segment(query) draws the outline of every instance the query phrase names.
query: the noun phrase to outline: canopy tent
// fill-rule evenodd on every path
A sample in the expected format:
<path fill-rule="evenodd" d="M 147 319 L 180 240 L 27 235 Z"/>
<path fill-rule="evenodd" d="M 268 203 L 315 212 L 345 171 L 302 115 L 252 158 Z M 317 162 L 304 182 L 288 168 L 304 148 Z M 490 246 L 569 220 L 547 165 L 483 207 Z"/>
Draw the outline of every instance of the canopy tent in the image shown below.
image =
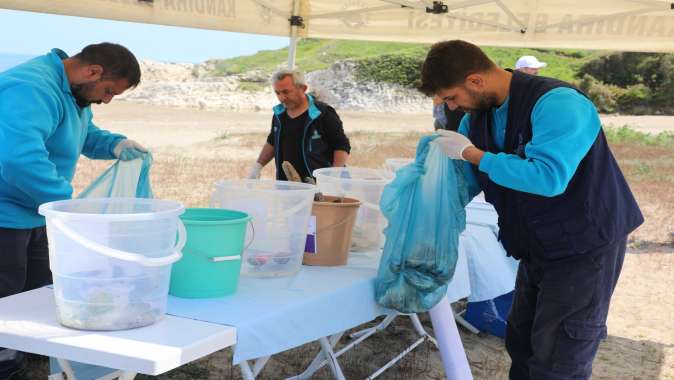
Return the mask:
<path fill-rule="evenodd" d="M 566 48 L 664 52 L 674 52 L 674 2 L 658 0 L 498 0 L 411 1 L 394 0 L 0 0 L 0 8 L 127 21 L 271 35 L 290 36 L 291 66 L 298 37 L 410 42 L 432 42 L 449 39 L 464 39 L 480 45 L 541 48 Z"/>

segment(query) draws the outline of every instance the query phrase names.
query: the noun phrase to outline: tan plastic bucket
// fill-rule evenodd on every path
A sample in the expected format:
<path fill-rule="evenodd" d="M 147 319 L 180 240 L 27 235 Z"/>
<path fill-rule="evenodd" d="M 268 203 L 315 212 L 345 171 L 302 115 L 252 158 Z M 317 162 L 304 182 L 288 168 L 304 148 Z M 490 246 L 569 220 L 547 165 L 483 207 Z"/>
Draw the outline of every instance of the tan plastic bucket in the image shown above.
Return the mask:
<path fill-rule="evenodd" d="M 338 203 L 334 202 L 339 197 L 331 196 L 325 196 L 325 201 L 317 202 L 313 203 L 312 215 L 316 217 L 316 237 L 317 253 L 304 252 L 303 264 L 307 265 L 324 266 L 331 266 L 346 265 L 358 209 L 361 203 L 360 201 L 352 198 L 343 198 L 342 202 Z"/>

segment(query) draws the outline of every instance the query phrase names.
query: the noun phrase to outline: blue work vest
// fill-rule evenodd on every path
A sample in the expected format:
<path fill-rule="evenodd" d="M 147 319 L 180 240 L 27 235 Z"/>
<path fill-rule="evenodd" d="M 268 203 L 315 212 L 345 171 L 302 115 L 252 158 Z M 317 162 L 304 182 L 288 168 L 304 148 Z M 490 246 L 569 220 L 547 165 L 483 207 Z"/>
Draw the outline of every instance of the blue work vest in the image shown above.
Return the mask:
<path fill-rule="evenodd" d="M 474 168 L 480 187 L 484 192 L 487 201 L 494 205 L 499 215 L 499 238 L 509 255 L 518 258 L 544 262 L 557 260 L 580 254 L 592 253 L 597 248 L 622 238 L 643 223 L 643 216 L 610 150 L 604 133 L 601 129 L 589 151 L 581 161 L 563 193 L 552 197 L 547 197 L 503 187 L 490 180 L 487 174 Z M 508 117 L 503 151 L 497 148 L 492 135 L 492 115 L 490 111 L 472 115 L 469 138 L 476 147 L 487 152 L 515 154 L 526 160 L 525 147 L 532 139 L 531 113 L 538 99 L 550 90 L 560 87 L 573 87 L 569 84 L 559 80 L 513 72 L 509 96 Z"/>

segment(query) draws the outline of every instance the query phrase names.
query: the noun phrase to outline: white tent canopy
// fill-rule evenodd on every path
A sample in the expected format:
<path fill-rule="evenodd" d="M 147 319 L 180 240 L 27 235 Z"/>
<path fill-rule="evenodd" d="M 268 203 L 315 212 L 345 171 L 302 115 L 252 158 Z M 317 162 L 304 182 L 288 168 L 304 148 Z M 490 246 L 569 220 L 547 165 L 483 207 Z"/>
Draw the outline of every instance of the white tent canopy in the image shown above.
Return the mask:
<path fill-rule="evenodd" d="M 432 42 L 448 39 L 464 39 L 480 45 L 503 46 L 523 46 L 537 48 L 567 48 L 667 52 L 674 52 L 674 2 L 654 0 L 499 0 L 410 1 L 391 0 L 0 0 L 0 8 L 148 23 L 270 35 L 327 38 L 411 42 Z"/>

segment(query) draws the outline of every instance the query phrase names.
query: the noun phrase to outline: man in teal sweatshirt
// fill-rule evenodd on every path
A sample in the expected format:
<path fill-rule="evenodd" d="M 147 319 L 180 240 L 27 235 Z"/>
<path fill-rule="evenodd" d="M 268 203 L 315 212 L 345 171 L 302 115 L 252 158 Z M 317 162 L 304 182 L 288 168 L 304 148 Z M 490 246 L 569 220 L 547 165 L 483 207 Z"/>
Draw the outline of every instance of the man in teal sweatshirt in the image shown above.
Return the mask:
<path fill-rule="evenodd" d="M 127 160 L 139 157 L 146 151 L 141 145 L 120 135 L 99 129 L 92 121 L 91 104 L 109 103 L 113 97 L 139 84 L 141 74 L 139 65 L 133 54 L 123 46 L 109 43 L 103 43 L 88 46 L 71 58 L 58 49 L 0 73 L 0 298 L 52 283 L 49 266 L 47 238 L 44 218 L 37 213 L 38 206 L 47 202 L 72 198 L 73 189 L 71 183 L 80 153 L 92 159 L 117 159 Z M 0 379 L 8 377 L 17 367 L 21 354 L 8 350 L 0 350 Z"/>

